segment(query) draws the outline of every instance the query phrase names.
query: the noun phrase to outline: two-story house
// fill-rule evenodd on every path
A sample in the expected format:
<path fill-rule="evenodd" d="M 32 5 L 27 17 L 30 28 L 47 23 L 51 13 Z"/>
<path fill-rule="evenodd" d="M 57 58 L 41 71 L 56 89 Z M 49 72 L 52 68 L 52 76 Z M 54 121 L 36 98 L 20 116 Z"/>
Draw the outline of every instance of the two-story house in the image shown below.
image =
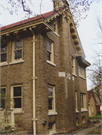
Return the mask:
<path fill-rule="evenodd" d="M 60 0 L 58 1 L 53 1 L 54 9 L 53 11 L 24 20 L 1 28 L 1 60 L 0 64 L 1 68 L 1 89 L 6 93 L 10 95 L 14 102 L 13 113 L 15 117 L 21 113 L 22 114 L 19 120 L 19 125 L 29 132 L 29 134 L 40 134 L 57 133 L 66 131 L 77 125 L 82 123 L 87 122 L 88 116 L 87 94 L 86 79 L 86 67 L 91 64 L 85 60 L 85 55 L 71 14 L 68 3 L 69 2 Z"/>

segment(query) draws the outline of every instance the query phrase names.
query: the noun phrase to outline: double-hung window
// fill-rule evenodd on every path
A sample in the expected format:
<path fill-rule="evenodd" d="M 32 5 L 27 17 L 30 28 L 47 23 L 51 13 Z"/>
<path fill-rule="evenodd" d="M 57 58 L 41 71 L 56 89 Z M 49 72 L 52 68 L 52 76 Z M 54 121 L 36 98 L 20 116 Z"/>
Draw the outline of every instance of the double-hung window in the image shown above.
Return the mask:
<path fill-rule="evenodd" d="M 12 88 L 12 92 L 13 104 L 14 102 L 13 106 L 14 104 L 14 108 L 22 108 L 22 86 L 13 86 Z"/>
<path fill-rule="evenodd" d="M 19 60 L 22 59 L 22 40 L 17 40 L 19 41 L 15 41 L 13 45 L 13 58 L 11 59 L 15 60 Z"/>
<path fill-rule="evenodd" d="M 1 44 L 1 51 L 0 52 L 1 58 L 0 62 L 6 62 L 7 60 L 7 44 L 3 44 L 2 46 Z"/>
<path fill-rule="evenodd" d="M 81 110 L 86 109 L 86 94 L 81 93 L 80 95 L 81 103 Z"/>
<path fill-rule="evenodd" d="M 48 86 L 48 106 L 49 112 L 55 112 L 55 87 L 51 86 Z"/>
<path fill-rule="evenodd" d="M 5 98 L 6 88 L 0 88 L 0 92 L 1 100 L 0 99 L 1 103 L 1 108 L 5 108 Z"/>
<path fill-rule="evenodd" d="M 48 40 L 47 43 L 47 60 L 53 63 L 54 63 L 54 56 L 53 47 L 53 43 Z"/>
<path fill-rule="evenodd" d="M 80 76 L 85 77 L 85 69 L 83 67 L 79 66 L 78 65 L 79 74 Z"/>

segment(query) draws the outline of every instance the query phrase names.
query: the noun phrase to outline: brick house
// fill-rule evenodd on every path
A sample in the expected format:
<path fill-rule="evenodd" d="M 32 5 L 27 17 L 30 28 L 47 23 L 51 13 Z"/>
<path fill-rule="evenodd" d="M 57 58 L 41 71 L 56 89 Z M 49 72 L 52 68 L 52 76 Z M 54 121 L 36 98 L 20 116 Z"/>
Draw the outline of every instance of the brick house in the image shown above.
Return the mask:
<path fill-rule="evenodd" d="M 86 81 L 86 67 L 91 64 L 85 60 L 85 56 L 74 22 L 71 14 L 69 9 L 67 1 L 59 1 L 53 1 L 54 10 L 50 12 L 9 25 L 1 28 L 1 64 L 0 62 L 1 70 L 1 89 L 11 96 L 11 97 L 15 103 L 13 110 L 14 117 L 22 112 L 22 115 L 19 120 L 19 126 L 22 127 L 30 133 L 28 134 L 45 134 L 57 132 L 62 132 L 66 131 L 79 124 L 86 122 L 88 118 L 87 92 Z"/>

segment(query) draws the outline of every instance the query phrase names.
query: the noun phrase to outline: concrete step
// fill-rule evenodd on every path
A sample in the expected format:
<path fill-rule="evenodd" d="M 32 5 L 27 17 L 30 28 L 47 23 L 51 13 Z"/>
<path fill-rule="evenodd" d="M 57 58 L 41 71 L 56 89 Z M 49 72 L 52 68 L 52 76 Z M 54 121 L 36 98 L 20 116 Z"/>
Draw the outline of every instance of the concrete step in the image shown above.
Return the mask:
<path fill-rule="evenodd" d="M 20 132 L 16 131 L 16 134 L 20 135 L 18 134 L 23 134 L 28 135 L 28 131 L 18 131 Z"/>

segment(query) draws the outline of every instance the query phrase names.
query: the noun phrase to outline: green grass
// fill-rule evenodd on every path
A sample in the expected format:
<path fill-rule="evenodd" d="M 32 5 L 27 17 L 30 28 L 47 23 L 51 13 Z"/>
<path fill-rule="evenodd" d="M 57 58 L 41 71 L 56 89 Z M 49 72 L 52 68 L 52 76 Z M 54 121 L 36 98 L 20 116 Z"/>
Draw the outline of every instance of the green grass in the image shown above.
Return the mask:
<path fill-rule="evenodd" d="M 98 127 L 87 134 L 101 134 L 101 126 Z"/>
<path fill-rule="evenodd" d="M 88 118 L 92 119 L 101 119 L 101 115 L 97 115 L 99 116 L 92 116 Z"/>

